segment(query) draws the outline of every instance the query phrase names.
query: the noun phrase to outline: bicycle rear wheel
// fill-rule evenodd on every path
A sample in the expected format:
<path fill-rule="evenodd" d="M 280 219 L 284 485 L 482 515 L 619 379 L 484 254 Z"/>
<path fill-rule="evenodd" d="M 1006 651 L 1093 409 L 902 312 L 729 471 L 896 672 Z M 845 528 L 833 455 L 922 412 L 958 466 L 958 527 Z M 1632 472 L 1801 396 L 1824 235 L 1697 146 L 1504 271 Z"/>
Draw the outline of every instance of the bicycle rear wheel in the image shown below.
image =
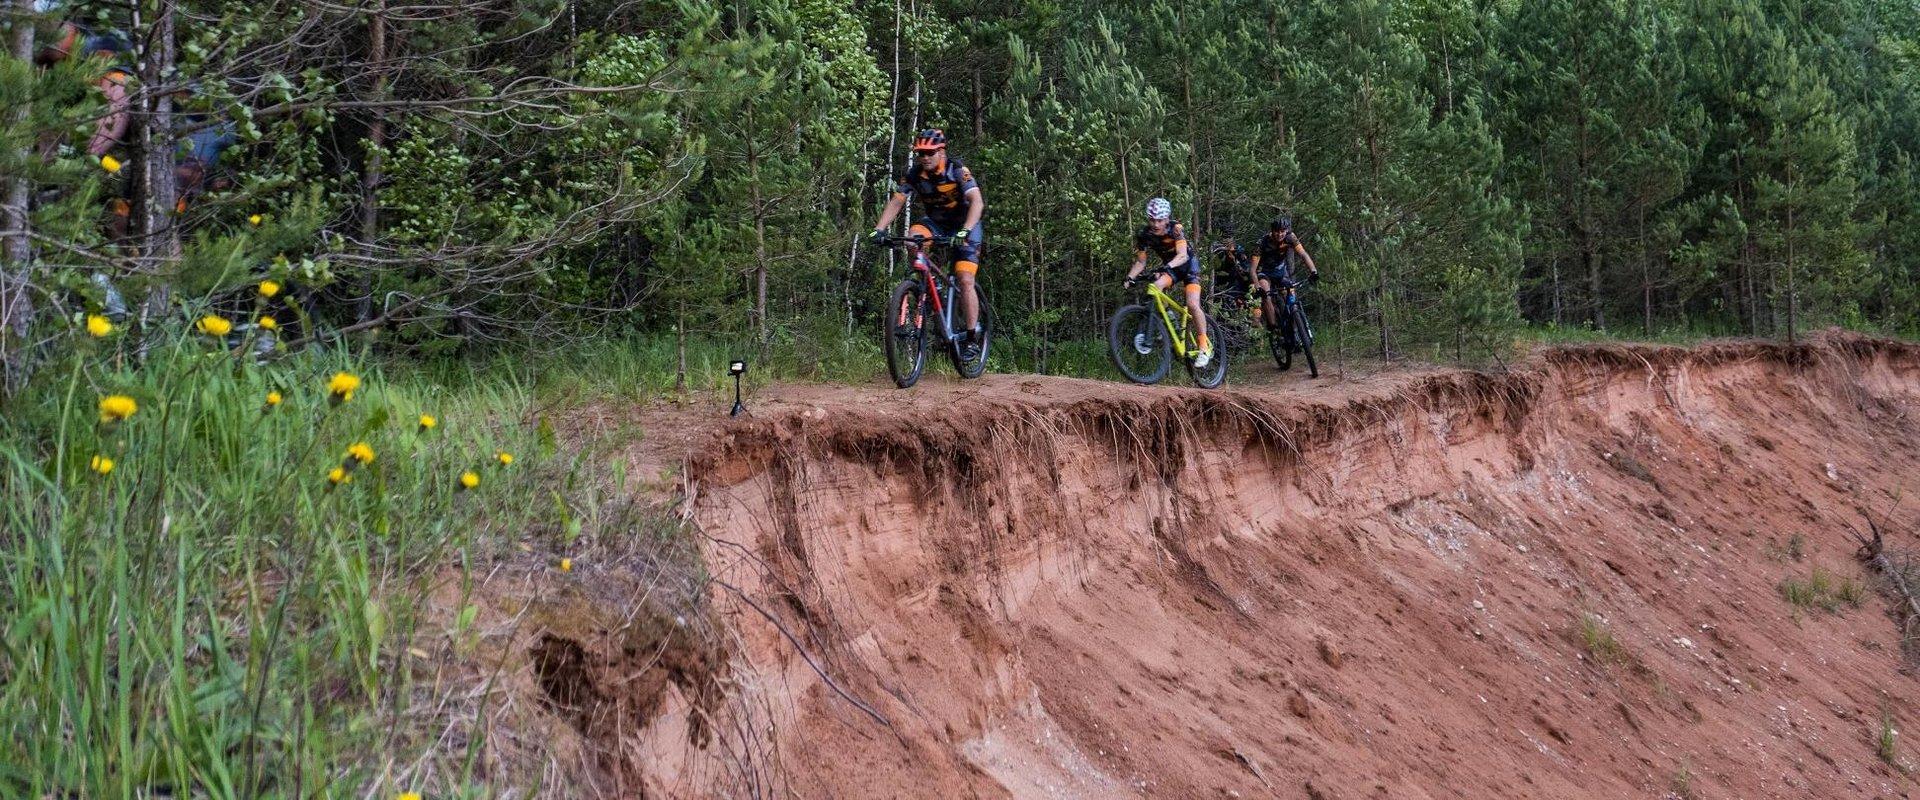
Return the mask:
<path fill-rule="evenodd" d="M 1119 371 L 1129 380 L 1141 384 L 1153 384 L 1164 378 L 1171 366 L 1172 356 L 1171 343 L 1162 320 L 1147 305 L 1131 304 L 1121 307 L 1111 318 L 1109 326 L 1110 355 Z"/>
<path fill-rule="evenodd" d="M 908 388 L 915 384 L 924 371 L 928 316 L 927 299 L 924 289 L 913 279 L 901 281 L 893 292 L 886 310 L 884 324 L 884 346 L 889 371 L 898 388 Z"/>
<path fill-rule="evenodd" d="M 975 289 L 979 310 L 979 322 L 981 330 L 978 353 L 976 359 L 970 363 L 962 359 L 961 349 L 957 343 L 948 349 L 956 370 L 963 379 L 971 379 L 979 377 L 986 369 L 993 328 L 992 312 L 982 287 L 976 282 Z"/>
<path fill-rule="evenodd" d="M 1303 309 L 1296 304 L 1292 312 L 1295 341 L 1306 362 L 1310 377 L 1318 378 L 1317 362 L 1313 350 L 1313 334 Z"/>

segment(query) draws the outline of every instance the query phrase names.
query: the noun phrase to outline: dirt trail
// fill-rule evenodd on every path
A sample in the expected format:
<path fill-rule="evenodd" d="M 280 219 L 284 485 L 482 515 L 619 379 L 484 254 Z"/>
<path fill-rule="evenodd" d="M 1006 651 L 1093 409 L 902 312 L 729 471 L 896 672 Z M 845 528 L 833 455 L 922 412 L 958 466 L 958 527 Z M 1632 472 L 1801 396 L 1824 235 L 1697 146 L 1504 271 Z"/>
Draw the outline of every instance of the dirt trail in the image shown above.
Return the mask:
<path fill-rule="evenodd" d="M 1778 586 L 1824 572 L 1835 586 L 1866 580 L 1846 531 L 1891 508 L 1896 546 L 1914 547 L 1914 504 L 1893 504 L 1920 476 L 1920 349 L 1838 334 L 1808 347 L 1734 343 L 1696 348 L 1583 348 L 1546 351 L 1508 373 L 1435 371 L 1300 388 L 1208 392 L 1013 375 L 915 389 L 781 387 L 760 393 L 751 418 L 655 441 L 637 460 L 659 462 L 686 447 L 687 510 L 702 533 L 730 667 L 697 706 L 675 698 L 614 737 L 632 794 L 656 796 L 1203 798 L 1911 797 L 1920 785 L 1875 755 L 1883 716 L 1911 725 L 1920 684 L 1904 665 L 1890 605 L 1871 588 L 1836 612 L 1788 603 Z"/>

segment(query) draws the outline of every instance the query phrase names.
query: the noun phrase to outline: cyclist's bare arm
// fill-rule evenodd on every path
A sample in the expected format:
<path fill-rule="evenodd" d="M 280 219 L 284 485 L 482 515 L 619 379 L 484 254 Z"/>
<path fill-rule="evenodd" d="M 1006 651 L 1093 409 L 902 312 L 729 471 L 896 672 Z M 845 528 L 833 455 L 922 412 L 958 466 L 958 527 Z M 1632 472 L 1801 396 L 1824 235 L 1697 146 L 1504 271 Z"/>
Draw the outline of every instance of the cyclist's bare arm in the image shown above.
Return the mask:
<path fill-rule="evenodd" d="M 1304 247 L 1303 243 L 1296 241 L 1294 245 L 1294 250 L 1297 255 L 1300 256 L 1309 272 L 1317 273 L 1317 267 L 1313 260 Z"/>
<path fill-rule="evenodd" d="M 984 200 L 980 190 L 977 186 L 966 191 L 965 196 L 969 202 L 969 211 L 964 226 L 968 230 L 972 230 L 978 227 L 984 210 Z"/>
<path fill-rule="evenodd" d="M 1135 261 L 1132 265 L 1127 275 L 1127 280 L 1134 280 L 1144 269 L 1146 262 L 1147 254 L 1145 250 L 1138 250 Z"/>
<path fill-rule="evenodd" d="M 885 230 L 889 228 L 908 200 L 906 194 L 899 192 L 893 192 L 879 219 L 875 226 L 875 230 Z"/>

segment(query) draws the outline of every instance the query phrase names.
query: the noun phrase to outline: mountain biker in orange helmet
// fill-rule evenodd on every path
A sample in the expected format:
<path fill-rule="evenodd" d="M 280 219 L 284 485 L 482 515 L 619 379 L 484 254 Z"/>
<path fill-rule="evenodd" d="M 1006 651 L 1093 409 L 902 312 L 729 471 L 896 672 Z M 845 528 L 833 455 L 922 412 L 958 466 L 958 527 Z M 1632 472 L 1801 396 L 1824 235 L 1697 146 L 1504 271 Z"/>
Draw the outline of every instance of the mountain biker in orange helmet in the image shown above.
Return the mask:
<path fill-rule="evenodd" d="M 971 361 L 978 357 L 981 336 L 978 297 L 975 292 L 976 275 L 980 266 L 983 243 L 981 220 L 985 204 L 979 186 L 969 169 L 957 158 L 947 155 L 947 136 L 938 128 L 921 131 L 912 144 L 916 164 L 900 181 L 877 222 L 872 235 L 876 242 L 884 241 L 889 227 L 911 197 L 917 200 L 921 214 L 909 229 L 912 235 L 949 243 L 953 252 L 953 269 L 959 296 L 959 305 L 968 335 L 962 346 L 962 358 Z"/>

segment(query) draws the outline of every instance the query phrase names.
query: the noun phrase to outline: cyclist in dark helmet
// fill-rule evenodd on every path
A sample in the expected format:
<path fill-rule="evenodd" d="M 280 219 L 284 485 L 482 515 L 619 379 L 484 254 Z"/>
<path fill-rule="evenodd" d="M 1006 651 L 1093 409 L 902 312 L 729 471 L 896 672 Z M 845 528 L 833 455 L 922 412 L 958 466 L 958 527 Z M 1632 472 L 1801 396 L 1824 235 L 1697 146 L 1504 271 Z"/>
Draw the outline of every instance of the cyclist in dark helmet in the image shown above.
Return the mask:
<path fill-rule="evenodd" d="M 1214 258 L 1214 290 L 1243 296 L 1253 285 L 1253 278 L 1248 252 L 1238 244 L 1232 235 L 1210 245 L 1209 252 Z"/>
<path fill-rule="evenodd" d="M 1278 324 L 1278 313 L 1273 296 L 1274 286 L 1291 276 L 1294 259 L 1298 258 L 1312 276 L 1317 276 L 1317 267 L 1294 231 L 1290 217 L 1281 214 L 1272 220 L 1268 234 L 1262 237 L 1251 261 L 1257 287 L 1263 294 L 1263 324 L 1270 329 Z"/>

